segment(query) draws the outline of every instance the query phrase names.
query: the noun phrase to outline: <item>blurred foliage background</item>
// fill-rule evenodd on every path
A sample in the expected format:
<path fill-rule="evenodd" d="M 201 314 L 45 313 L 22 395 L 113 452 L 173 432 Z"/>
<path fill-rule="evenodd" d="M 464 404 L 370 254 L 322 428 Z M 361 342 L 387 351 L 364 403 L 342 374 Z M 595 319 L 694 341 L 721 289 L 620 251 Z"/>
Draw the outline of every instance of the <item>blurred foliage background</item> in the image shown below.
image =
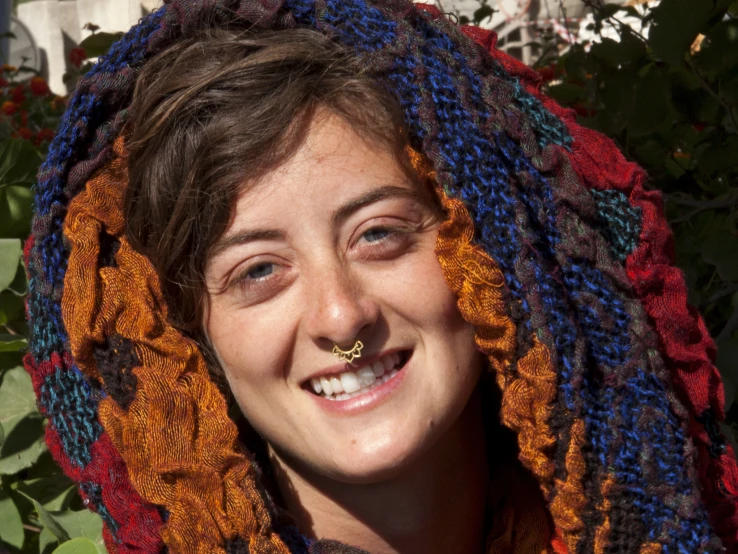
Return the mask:
<path fill-rule="evenodd" d="M 734 402 L 738 369 L 738 0 L 663 0 L 657 5 L 618 6 L 595 0 L 583 0 L 594 15 L 592 30 L 599 37 L 591 43 L 570 44 L 555 33 L 541 28 L 536 46 L 539 56 L 533 67 L 541 74 L 543 90 L 563 105 L 576 109 L 580 122 L 613 138 L 627 157 L 641 164 L 651 176 L 651 186 L 663 191 L 678 258 L 690 288 L 690 303 L 701 311 L 718 346 L 717 364 L 725 381 L 727 420 L 723 430 L 734 445 L 738 432 L 738 403 Z M 67 99 L 53 95 L 43 79 L 23 68 L 4 65 L 0 71 L 0 553 L 105 554 L 99 517 L 85 509 L 73 485 L 54 464 L 43 442 L 45 421 L 38 412 L 30 378 L 22 367 L 22 355 L 27 346 L 23 304 L 27 288 L 21 245 L 29 233 L 32 210 L 32 185 Z M 117 36 L 96 32 L 71 53 L 70 60 L 76 69 L 68 77 L 75 80 L 90 67 L 88 59 L 103 53 Z M 493 9 L 488 0 L 481 0 L 472 17 L 460 17 L 460 23 L 480 24 L 489 18 Z M 617 30 L 618 41 L 600 36 L 606 26 Z"/>

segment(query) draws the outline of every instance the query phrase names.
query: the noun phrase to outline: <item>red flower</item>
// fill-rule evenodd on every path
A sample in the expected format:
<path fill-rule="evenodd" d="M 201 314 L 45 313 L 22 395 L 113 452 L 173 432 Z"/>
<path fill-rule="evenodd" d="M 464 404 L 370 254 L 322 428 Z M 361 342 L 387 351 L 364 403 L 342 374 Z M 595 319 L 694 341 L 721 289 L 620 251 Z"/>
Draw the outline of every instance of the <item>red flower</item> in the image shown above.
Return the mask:
<path fill-rule="evenodd" d="M 20 104 L 25 101 L 25 97 L 24 88 L 22 84 L 20 84 L 13 89 L 11 95 L 12 99 L 16 104 Z"/>
<path fill-rule="evenodd" d="M 80 47 L 75 47 L 70 51 L 69 56 L 70 61 L 75 67 L 79 68 L 83 61 L 87 59 L 87 55 L 84 48 Z"/>
<path fill-rule="evenodd" d="M 37 146 L 43 142 L 47 142 L 53 139 L 54 134 L 53 130 L 48 128 L 44 128 L 37 133 L 34 141 Z"/>
<path fill-rule="evenodd" d="M 24 139 L 27 140 L 31 139 L 33 137 L 33 133 L 29 129 L 25 127 L 20 127 L 17 132 L 18 136 L 19 136 Z"/>
<path fill-rule="evenodd" d="M 0 77 L 0 89 L 9 85 L 9 82 L 4 78 Z"/>
<path fill-rule="evenodd" d="M 3 112 L 4 113 L 9 116 L 13 115 L 17 110 L 19 106 L 15 103 L 11 101 L 6 101 L 2 104 L 1 108 Z"/>
<path fill-rule="evenodd" d="M 30 81 L 29 88 L 31 92 L 34 96 L 45 96 L 50 93 L 50 89 L 46 81 L 41 77 L 35 76 Z"/>
<path fill-rule="evenodd" d="M 20 114 L 21 125 L 25 127 L 27 125 L 28 121 L 28 112 L 25 110 L 21 110 L 19 116 Z"/>

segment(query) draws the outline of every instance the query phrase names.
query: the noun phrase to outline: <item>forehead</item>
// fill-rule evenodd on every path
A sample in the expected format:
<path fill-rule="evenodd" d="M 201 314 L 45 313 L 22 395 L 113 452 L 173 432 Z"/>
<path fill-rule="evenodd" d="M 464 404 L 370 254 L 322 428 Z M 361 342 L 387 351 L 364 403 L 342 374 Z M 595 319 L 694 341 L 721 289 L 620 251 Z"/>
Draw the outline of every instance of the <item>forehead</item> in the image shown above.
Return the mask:
<path fill-rule="evenodd" d="M 366 140 L 341 118 L 327 111 L 318 112 L 311 122 L 303 142 L 286 162 L 256 182 L 245 187 L 237 202 L 234 223 L 258 222 L 266 218 L 271 219 L 276 215 L 300 217 L 309 208 L 324 208 L 329 211 L 352 197 L 377 187 L 392 186 L 413 188 L 417 186 L 399 163 L 396 155 L 387 146 Z"/>

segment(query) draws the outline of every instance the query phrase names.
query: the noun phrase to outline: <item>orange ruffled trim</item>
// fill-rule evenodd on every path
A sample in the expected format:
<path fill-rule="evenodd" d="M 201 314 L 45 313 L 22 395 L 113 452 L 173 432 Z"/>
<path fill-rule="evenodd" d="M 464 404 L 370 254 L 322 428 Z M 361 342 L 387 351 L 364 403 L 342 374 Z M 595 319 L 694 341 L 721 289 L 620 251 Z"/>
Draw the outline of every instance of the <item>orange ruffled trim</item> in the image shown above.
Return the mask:
<path fill-rule="evenodd" d="M 517 362 L 518 377 L 507 382 L 504 370 L 512 363 L 516 345 L 516 326 L 506 314 L 503 292 L 504 280 L 501 272 L 493 260 L 481 249 L 472 244 L 474 229 L 472 220 L 461 201 L 448 197 L 440 190 L 441 203 L 449 216 L 439 229 L 436 252 L 449 287 L 458 295 L 458 307 L 465 320 L 476 327 L 475 344 L 486 354 L 502 393 L 501 419 L 504 425 L 517 432 L 521 462 L 534 474 L 548 499 L 553 483 L 554 466 L 552 456 L 556 440 L 547 424 L 556 398 L 556 376 L 549 350 L 534 335 L 532 348 Z M 490 554 L 509 552 L 561 552 L 563 546 L 558 538 L 543 547 L 527 533 L 517 533 L 516 543 L 505 524 L 490 542 Z M 567 544 L 571 547 L 576 542 L 580 528 L 574 525 L 575 514 L 563 499 L 550 506 L 555 523 L 560 526 Z M 544 518 L 533 525 L 543 527 L 537 531 L 551 542 L 553 533 L 545 527 Z M 518 506 L 518 510 L 535 508 Z M 503 513 L 503 519 L 512 517 Z"/>
<path fill-rule="evenodd" d="M 108 336 L 118 335 L 132 341 L 141 364 L 132 371 L 138 381 L 134 399 L 125 411 L 110 396 L 99 403 L 99 418 L 125 462 L 133 485 L 146 501 L 165 507 L 169 516 L 161 535 L 171 553 L 225 554 L 224 542 L 237 536 L 248 541 L 251 554 L 290 552 L 273 530 L 271 517 L 257 489 L 254 465 L 239 451 L 236 427 L 228 417 L 226 402 L 209 377 L 206 365 L 196 345 L 167 323 L 167 312 L 156 273 L 147 258 L 134 251 L 124 236 L 122 197 L 127 180 L 126 155 L 123 137 L 114 143 L 112 160 L 92 177 L 85 189 L 71 201 L 65 224 L 65 234 L 71 250 L 65 280 L 62 311 L 74 359 L 84 373 L 101 381 L 92 348 L 105 343 Z M 117 267 L 98 267 L 100 235 L 103 230 L 121 242 L 115 257 Z"/>

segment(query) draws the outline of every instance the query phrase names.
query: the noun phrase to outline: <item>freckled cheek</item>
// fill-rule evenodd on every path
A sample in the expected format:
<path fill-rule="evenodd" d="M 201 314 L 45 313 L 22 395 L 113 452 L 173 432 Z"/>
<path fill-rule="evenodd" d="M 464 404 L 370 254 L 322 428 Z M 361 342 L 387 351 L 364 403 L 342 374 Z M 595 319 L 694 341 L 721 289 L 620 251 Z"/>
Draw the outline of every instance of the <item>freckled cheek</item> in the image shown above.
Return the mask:
<path fill-rule="evenodd" d="M 409 281 L 413 284 L 406 292 L 405 297 L 414 314 L 424 322 L 445 331 L 452 331 L 466 325 L 457 307 L 457 297 L 448 286 L 434 252 L 430 252 L 423 257 L 413 269 Z"/>
<path fill-rule="evenodd" d="M 210 332 L 210 340 L 219 357 L 233 388 L 245 387 L 249 388 L 265 386 L 278 374 L 279 361 L 278 332 L 262 324 L 254 323 L 258 318 L 239 317 L 240 313 L 222 309 L 221 316 L 211 317 Z M 264 337 L 271 337 L 275 340 L 264 340 Z"/>

